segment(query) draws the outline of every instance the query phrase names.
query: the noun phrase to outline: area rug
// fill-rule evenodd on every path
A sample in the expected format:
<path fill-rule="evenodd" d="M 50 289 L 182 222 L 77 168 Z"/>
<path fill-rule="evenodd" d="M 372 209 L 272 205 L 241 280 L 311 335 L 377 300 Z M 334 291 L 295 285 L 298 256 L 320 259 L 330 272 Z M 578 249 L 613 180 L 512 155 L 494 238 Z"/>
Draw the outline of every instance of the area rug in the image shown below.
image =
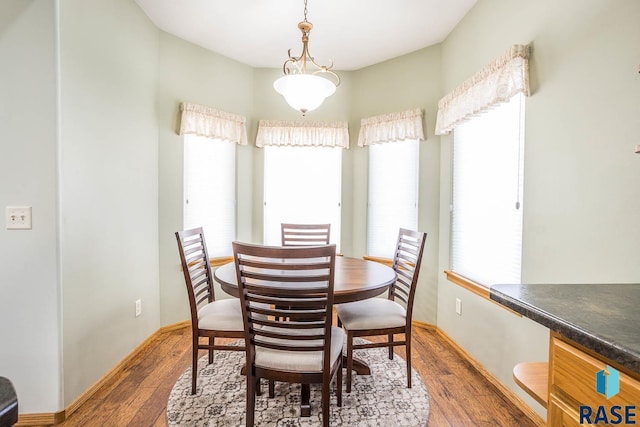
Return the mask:
<path fill-rule="evenodd" d="M 343 407 L 337 407 L 334 382 L 331 394 L 330 426 L 366 427 L 371 426 L 398 427 L 403 426 L 422 427 L 427 424 L 429 412 L 429 401 L 427 389 L 416 371 L 412 369 L 412 389 L 406 388 L 406 366 L 404 360 L 395 354 L 394 360 L 388 360 L 388 348 L 375 348 L 355 351 L 355 355 L 370 366 L 372 375 L 353 375 L 352 392 L 348 394 L 343 390 Z M 198 385 L 196 395 L 191 395 L 191 368 L 187 369 L 174 385 L 167 403 L 167 426 L 213 426 L 240 427 L 245 425 L 246 377 L 239 373 L 245 361 L 244 352 L 217 351 L 214 364 L 207 364 L 207 355 L 198 360 Z M 255 426 L 302 427 L 321 425 L 321 384 L 311 385 L 311 417 L 300 417 L 300 385 L 275 382 L 275 398 L 268 398 L 267 382 L 263 380 L 263 395 L 256 398 Z M 359 338 L 355 342 L 366 342 Z"/>

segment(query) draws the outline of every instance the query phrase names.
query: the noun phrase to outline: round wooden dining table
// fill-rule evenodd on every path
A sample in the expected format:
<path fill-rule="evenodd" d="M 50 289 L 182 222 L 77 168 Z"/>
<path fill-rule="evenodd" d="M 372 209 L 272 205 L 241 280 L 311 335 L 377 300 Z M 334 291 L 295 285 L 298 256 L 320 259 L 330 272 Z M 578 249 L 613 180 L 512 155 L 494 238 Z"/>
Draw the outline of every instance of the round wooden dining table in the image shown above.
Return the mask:
<path fill-rule="evenodd" d="M 382 294 L 397 278 L 395 271 L 391 268 L 380 263 L 356 258 L 337 256 L 335 260 L 334 291 L 334 303 L 336 304 L 352 302 L 369 298 Z M 221 266 L 214 271 L 214 279 L 220 284 L 223 291 L 235 297 L 239 296 L 235 263 L 233 262 Z M 301 416 L 306 417 L 310 416 L 310 405 L 309 401 L 310 395 L 309 384 L 304 384 L 301 390 Z M 362 360 L 354 358 L 353 367 L 358 375 L 367 375 L 371 373 L 369 366 Z"/>
<path fill-rule="evenodd" d="M 335 263 L 334 290 L 334 303 L 338 304 L 356 301 L 374 297 L 383 293 L 396 279 L 396 274 L 393 269 L 380 263 L 356 258 L 337 256 Z M 221 266 L 215 270 L 214 277 L 225 293 L 238 297 L 238 290 L 235 263 L 231 262 Z"/>

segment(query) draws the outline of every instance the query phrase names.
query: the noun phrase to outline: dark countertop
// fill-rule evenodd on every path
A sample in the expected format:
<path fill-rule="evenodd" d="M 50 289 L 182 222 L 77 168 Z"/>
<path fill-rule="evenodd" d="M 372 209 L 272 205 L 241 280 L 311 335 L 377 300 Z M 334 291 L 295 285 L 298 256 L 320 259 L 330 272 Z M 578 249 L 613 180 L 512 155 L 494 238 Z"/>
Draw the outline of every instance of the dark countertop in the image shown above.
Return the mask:
<path fill-rule="evenodd" d="M 608 358 L 636 373 L 640 373 L 640 284 L 520 284 L 508 285 L 493 285 L 490 289 L 490 298 L 495 301 Z"/>

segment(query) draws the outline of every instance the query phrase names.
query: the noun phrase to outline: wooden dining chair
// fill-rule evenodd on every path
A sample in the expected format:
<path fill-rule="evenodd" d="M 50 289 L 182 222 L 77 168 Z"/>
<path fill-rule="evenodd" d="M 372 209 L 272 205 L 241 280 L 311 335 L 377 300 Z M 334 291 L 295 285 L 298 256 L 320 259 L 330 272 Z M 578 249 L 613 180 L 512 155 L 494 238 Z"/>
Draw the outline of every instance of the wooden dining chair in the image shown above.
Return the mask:
<path fill-rule="evenodd" d="M 269 247 L 234 242 L 233 247 L 245 332 L 247 388 L 246 426 L 253 426 L 254 422 L 256 392 L 259 388 L 259 378 L 291 383 L 301 383 L 308 393 L 309 384 L 322 383 L 322 414 L 323 426 L 329 426 L 330 385 L 335 377 L 337 385 L 337 402 L 340 407 L 342 403 L 342 349 L 344 341 L 344 331 L 332 325 L 332 316 L 335 267 L 335 245 L 301 248 Z"/>
<path fill-rule="evenodd" d="M 389 359 L 393 359 L 393 347 L 398 346 L 406 346 L 407 387 L 411 389 L 411 331 L 412 313 L 415 293 L 426 237 L 426 233 L 400 228 L 392 266 L 398 276 L 396 282 L 390 286 L 387 298 L 374 298 L 343 304 L 336 305 L 338 324 L 344 327 L 347 333 L 347 369 L 346 390 L 348 394 L 351 390 L 354 350 L 379 347 L 389 347 Z M 354 337 L 372 336 L 387 335 L 389 339 L 385 342 L 377 343 L 354 344 Z M 394 334 L 404 334 L 404 340 L 394 341 Z"/>
<path fill-rule="evenodd" d="M 328 245 L 330 242 L 330 232 L 331 224 L 303 224 L 281 223 L 281 242 L 282 246 L 309 246 Z"/>
<path fill-rule="evenodd" d="M 328 245 L 330 242 L 330 230 L 331 224 L 305 224 L 281 223 L 281 242 L 282 246 L 294 247 Z"/>
<path fill-rule="evenodd" d="M 240 307 L 240 301 L 236 298 L 215 300 L 213 279 L 203 229 L 199 228 L 175 232 L 189 300 L 191 318 L 192 340 L 192 387 L 191 394 L 196 394 L 198 351 L 202 349 L 208 350 L 208 360 L 209 364 L 213 363 L 215 350 L 245 351 L 245 346 L 215 345 L 215 338 L 244 338 L 244 329 Z M 199 342 L 201 337 L 207 338 L 207 344 Z"/>

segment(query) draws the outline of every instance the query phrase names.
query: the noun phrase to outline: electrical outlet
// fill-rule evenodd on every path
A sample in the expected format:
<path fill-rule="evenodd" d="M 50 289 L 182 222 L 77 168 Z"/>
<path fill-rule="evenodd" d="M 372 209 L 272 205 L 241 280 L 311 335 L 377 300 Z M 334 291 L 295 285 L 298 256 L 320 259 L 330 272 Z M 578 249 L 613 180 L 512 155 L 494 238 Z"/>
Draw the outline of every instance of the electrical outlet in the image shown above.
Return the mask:
<path fill-rule="evenodd" d="M 28 230 L 32 228 L 32 224 L 31 207 L 23 206 L 17 206 L 11 207 L 7 206 L 6 209 L 6 229 L 19 229 Z"/>
<path fill-rule="evenodd" d="M 462 313 L 461 303 L 461 299 L 460 298 L 456 298 L 456 304 L 455 308 L 456 314 L 461 315 Z"/>
<path fill-rule="evenodd" d="M 141 315 L 142 311 L 141 299 L 139 299 L 135 301 L 135 317 L 139 317 Z"/>

